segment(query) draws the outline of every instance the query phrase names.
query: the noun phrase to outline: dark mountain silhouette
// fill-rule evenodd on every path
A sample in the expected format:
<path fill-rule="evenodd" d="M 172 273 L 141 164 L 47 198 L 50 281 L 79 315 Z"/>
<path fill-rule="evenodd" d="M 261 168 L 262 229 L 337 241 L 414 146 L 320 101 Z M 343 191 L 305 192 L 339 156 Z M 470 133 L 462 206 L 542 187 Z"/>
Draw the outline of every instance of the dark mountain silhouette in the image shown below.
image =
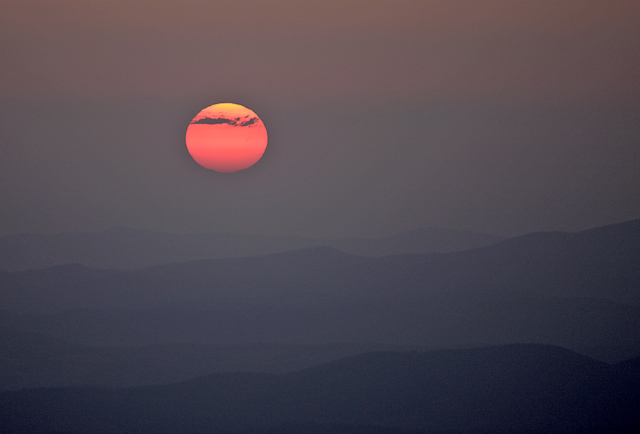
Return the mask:
<path fill-rule="evenodd" d="M 250 258 L 207 260 L 128 271 L 95 270 L 76 265 L 59 266 L 50 269 L 0 274 L 0 303 L 10 313 L 0 317 L 6 326 L 48 334 L 79 343 L 105 345 L 135 345 L 185 342 L 219 344 L 270 342 L 315 344 L 368 342 L 407 345 L 448 346 L 527 342 L 548 343 L 572 348 L 638 346 L 640 334 L 640 220 L 572 234 L 554 233 L 532 234 L 474 250 L 447 254 L 403 255 L 378 258 L 361 258 L 322 247 Z"/>
<path fill-rule="evenodd" d="M 314 280 L 320 285 L 333 273 L 350 273 L 350 268 L 366 259 L 346 254 L 324 247 L 317 247 L 300 251 L 286 252 L 260 257 L 207 260 L 153 267 L 134 271 L 117 271 L 87 268 L 80 265 L 64 265 L 45 269 L 11 273 L 0 272 L 0 300 L 6 310 L 21 312 L 53 312 L 69 309 L 162 309 L 168 307 L 184 306 L 201 310 L 213 306 L 217 308 L 240 303 L 279 305 L 283 303 L 296 303 L 296 298 L 308 302 L 310 297 L 325 297 L 324 290 L 318 293 Z"/>
<path fill-rule="evenodd" d="M 99 347 L 71 343 L 42 334 L 26 332 L 0 326 L 0 390 L 14 390 L 23 388 L 92 385 L 123 387 L 171 383 L 189 379 L 215 372 L 219 373 L 244 371 L 270 373 L 282 373 L 297 370 L 351 355 L 376 350 L 396 350 L 405 349 L 396 345 L 370 344 L 333 344 L 321 345 L 265 344 L 220 345 L 180 343 L 122 347 L 103 346 Z M 580 353 L 611 362 L 619 361 L 640 354 L 638 347 L 628 348 L 596 348 L 580 349 Z"/>
<path fill-rule="evenodd" d="M 70 343 L 41 334 L 27 332 L 1 327 L 0 332 L 0 390 L 14 390 L 26 388 L 95 385 L 118 387 L 173 383 L 213 373 L 248 371 L 252 372 L 279 373 L 297 370 L 358 353 L 383 349 L 381 345 L 353 344 L 312 346 L 308 345 L 266 344 L 242 345 L 214 345 L 172 344 L 135 347 L 95 347 Z"/>
<path fill-rule="evenodd" d="M 17 310 L 21 299 L 32 296 L 45 297 L 49 292 L 56 295 L 46 303 L 47 310 L 86 307 L 116 307 L 135 308 L 134 300 L 80 300 L 81 296 L 109 297 L 116 287 L 127 289 L 127 293 L 135 292 L 141 307 L 163 306 L 163 297 L 173 290 L 175 297 L 170 302 L 209 298 L 216 300 L 223 293 L 231 297 L 264 296 L 270 297 L 284 289 L 307 294 L 313 291 L 350 297 L 359 295 L 378 296 L 452 294 L 467 296 L 495 295 L 500 296 L 589 297 L 630 304 L 640 304 L 640 269 L 637 265 L 640 257 L 640 220 L 572 234 L 562 233 L 540 233 L 516 238 L 482 248 L 449 254 L 409 255 L 367 259 L 355 257 L 322 247 L 259 257 L 211 260 L 154 267 L 136 271 L 90 270 L 77 265 L 17 273 L 0 273 L 5 306 L 10 310 Z M 32 299 L 23 309 L 37 310 L 38 300 Z M 6 295 L 16 291 L 20 294 L 15 297 Z M 388 289 L 397 288 L 397 292 Z"/>
<path fill-rule="evenodd" d="M 616 368 L 620 370 L 630 377 L 635 377 L 640 378 L 640 357 L 637 357 L 620 362 L 616 364 Z"/>
<path fill-rule="evenodd" d="M 616 363 L 634 358 L 640 356 L 640 342 L 636 345 L 603 346 L 599 347 L 580 347 L 573 349 L 578 353 L 583 354 L 595 359 L 610 363 Z"/>
<path fill-rule="evenodd" d="M 626 346 L 637 348 L 640 332 L 640 308 L 587 299 L 524 299 L 507 300 L 444 300 L 403 302 L 390 300 L 361 300 L 337 300 L 332 303 L 319 301 L 318 306 L 286 307 L 235 303 L 215 309 L 196 310 L 184 308 L 171 308 L 148 310 L 75 310 L 46 315 L 22 314 L 4 314 L 1 319 L 6 326 L 47 334 L 78 343 L 94 345 L 143 345 L 186 342 L 204 344 L 244 344 L 265 342 L 318 344 L 371 342 L 381 344 L 445 347 L 520 342 L 551 343 L 571 348 Z"/>
<path fill-rule="evenodd" d="M 74 263 L 96 268 L 117 269 L 134 269 L 148 266 L 213 258 L 253 256 L 309 247 L 313 242 L 305 239 L 293 237 L 275 237 L 226 234 L 169 234 L 160 232 L 119 227 L 97 233 L 25 234 L 7 236 L 0 239 L 0 269 L 11 271 L 45 268 L 54 266 Z"/>
<path fill-rule="evenodd" d="M 34 389 L 0 393 L 0 432 L 7 433 L 73 432 L 78 433 L 151 433 L 332 432 L 469 433 L 473 432 L 582 433 L 632 432 L 640 426 L 640 400 L 638 372 L 625 371 L 556 347 L 533 345 L 512 345 L 470 350 L 427 352 L 389 352 L 362 354 L 298 372 L 278 375 L 241 373 L 212 375 L 176 384 L 125 389 L 83 388 Z"/>
<path fill-rule="evenodd" d="M 87 268 L 80 265 L 66 265 L 40 270 L 0 273 L 0 328 L 23 334 L 12 342 L 25 344 L 13 353 L 0 356 L 4 369 L 2 387 L 84 384 L 137 385 L 175 381 L 208 373 L 244 369 L 260 372 L 282 372 L 352 353 L 328 350 L 338 343 L 344 348 L 450 348 L 517 343 L 538 343 L 558 345 L 613 362 L 640 354 L 640 267 L 636 266 L 640 256 L 638 220 L 574 234 L 554 233 L 533 234 L 465 252 L 364 258 L 321 247 L 248 258 L 206 260 L 120 271 Z"/>
<path fill-rule="evenodd" d="M 68 233 L 48 235 L 40 234 L 13 235 L 0 238 L 0 270 L 17 271 L 74 263 L 96 268 L 117 269 L 133 269 L 156 265 L 207 259 L 256 256 L 323 245 L 362 256 L 381 256 L 394 254 L 444 252 L 463 250 L 484 246 L 500 241 L 500 237 L 469 232 L 440 229 L 431 229 L 403 233 L 389 237 L 374 239 L 361 239 L 355 238 L 331 240 L 306 239 L 297 237 L 277 237 L 230 234 L 171 234 L 122 228 L 115 228 L 101 233 Z"/>
<path fill-rule="evenodd" d="M 426 229 L 404 232 L 388 237 L 373 239 L 349 238 L 326 241 L 322 244 L 344 252 L 365 257 L 377 257 L 404 254 L 446 253 L 469 250 L 494 244 L 505 239 L 503 238 L 486 234 L 446 229 Z"/>

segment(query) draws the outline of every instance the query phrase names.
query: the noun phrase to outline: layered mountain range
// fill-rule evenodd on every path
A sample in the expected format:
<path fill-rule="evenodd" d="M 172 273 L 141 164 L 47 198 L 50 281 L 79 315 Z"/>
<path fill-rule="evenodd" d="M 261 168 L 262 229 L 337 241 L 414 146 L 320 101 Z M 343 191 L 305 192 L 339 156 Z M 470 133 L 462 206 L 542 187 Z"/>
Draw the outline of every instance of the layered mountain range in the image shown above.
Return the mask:
<path fill-rule="evenodd" d="M 34 389 L 0 393 L 0 429 L 4 433 L 179 433 L 428 433 L 633 433 L 640 423 L 640 376 L 637 359 L 623 364 L 607 365 L 560 348 L 537 345 L 513 345 L 470 350 L 456 350 L 429 352 L 379 352 L 362 354 L 299 371 L 281 374 L 234 373 L 211 375 L 176 384 L 118 389 L 89 387 Z"/>
<path fill-rule="evenodd" d="M 11 238 L 0 241 L 0 252 L 12 243 L 19 253 L 0 275 L 0 375 L 2 432 L 319 432 L 452 432 L 631 432 L 637 427 L 638 373 L 640 350 L 640 219 L 576 233 L 536 233 L 505 240 L 459 239 L 437 249 L 398 241 L 407 237 L 352 243 L 350 248 L 318 245 L 254 256 L 215 257 L 168 243 L 162 249 L 155 233 L 147 245 L 139 246 L 140 262 L 127 262 L 128 243 L 122 244 L 122 231 L 112 231 L 109 251 L 82 255 L 83 249 L 95 249 L 95 243 L 50 241 L 49 252 L 67 251 L 65 258 L 85 258 L 72 265 L 44 259 L 42 240 Z M 127 238 L 141 242 L 136 232 Z"/>

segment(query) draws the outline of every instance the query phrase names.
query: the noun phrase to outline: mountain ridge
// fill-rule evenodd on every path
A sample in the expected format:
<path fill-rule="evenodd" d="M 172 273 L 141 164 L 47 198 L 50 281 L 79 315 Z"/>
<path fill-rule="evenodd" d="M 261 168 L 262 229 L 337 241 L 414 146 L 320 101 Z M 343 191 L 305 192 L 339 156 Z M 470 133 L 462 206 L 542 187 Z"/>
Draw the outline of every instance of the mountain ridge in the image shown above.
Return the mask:
<path fill-rule="evenodd" d="M 135 269 L 157 265 L 206 259 L 239 258 L 324 246 L 360 256 L 384 256 L 389 254 L 416 253 L 463 250 L 500 241 L 501 237 L 470 232 L 435 228 L 408 232 L 380 238 L 350 238 L 325 240 L 297 237 L 259 236 L 235 234 L 175 234 L 119 227 L 100 232 L 49 234 L 19 234 L 0 237 L 0 270 L 11 271 L 23 271 L 70 263 L 77 263 L 96 268 L 113 269 Z"/>
<path fill-rule="evenodd" d="M 242 432 L 252 430 L 274 430 L 280 426 L 375 426 L 422 432 L 487 432 L 514 431 L 566 433 L 594 431 L 609 432 L 629 426 L 638 426 L 638 371 L 622 372 L 613 367 L 556 347 L 532 345 L 511 346 L 440 352 L 387 352 L 367 353 L 289 374 L 217 374 L 164 386 L 150 386 L 122 389 L 91 388 L 37 389 L 0 393 L 0 428 L 7 433 L 18 430 L 25 434 L 58 430 L 110 433 L 122 432 L 155 433 L 190 432 Z M 36 420 L 29 418 L 34 412 L 40 416 Z"/>
<path fill-rule="evenodd" d="M 568 235 L 534 234 L 463 252 L 407 255 L 367 258 L 350 255 L 324 247 L 246 258 L 206 260 L 126 271 L 93 269 L 76 266 L 0 274 L 0 300 L 5 310 L 12 312 L 15 325 L 34 332 L 46 330 L 81 343 L 117 345 L 138 345 L 148 343 L 250 343 L 269 342 L 323 344 L 339 342 L 370 342 L 428 346 L 486 344 L 529 342 L 556 344 L 570 348 L 636 346 L 640 341 L 640 267 L 635 266 L 640 255 L 640 223 L 635 221 Z"/>

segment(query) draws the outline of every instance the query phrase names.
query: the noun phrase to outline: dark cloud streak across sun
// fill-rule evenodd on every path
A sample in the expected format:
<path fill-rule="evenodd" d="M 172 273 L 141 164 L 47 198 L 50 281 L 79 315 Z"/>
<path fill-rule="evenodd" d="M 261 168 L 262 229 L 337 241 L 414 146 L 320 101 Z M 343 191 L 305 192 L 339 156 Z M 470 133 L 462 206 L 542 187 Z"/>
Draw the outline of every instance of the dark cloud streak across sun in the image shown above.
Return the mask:
<path fill-rule="evenodd" d="M 212 125 L 227 124 L 231 126 L 245 127 L 253 125 L 258 122 L 258 118 L 254 117 L 248 118 L 249 117 L 239 118 L 235 118 L 231 119 L 223 117 L 212 118 L 210 117 L 205 117 L 192 121 L 191 124 L 203 124 Z"/>

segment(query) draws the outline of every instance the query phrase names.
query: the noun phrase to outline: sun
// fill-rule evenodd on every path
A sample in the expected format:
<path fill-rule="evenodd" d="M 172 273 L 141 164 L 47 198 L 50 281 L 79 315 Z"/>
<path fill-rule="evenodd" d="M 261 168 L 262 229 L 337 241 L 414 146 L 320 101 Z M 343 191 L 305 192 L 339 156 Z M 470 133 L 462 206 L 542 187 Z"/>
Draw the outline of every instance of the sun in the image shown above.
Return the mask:
<path fill-rule="evenodd" d="M 262 158 L 267 146 L 268 138 L 266 129 L 261 119 L 251 110 L 241 105 L 232 103 L 218 103 L 205 108 L 196 115 L 188 126 L 185 140 L 188 151 L 194 160 L 201 166 L 214 171 L 225 173 L 235 172 L 246 169 L 254 165 Z"/>

